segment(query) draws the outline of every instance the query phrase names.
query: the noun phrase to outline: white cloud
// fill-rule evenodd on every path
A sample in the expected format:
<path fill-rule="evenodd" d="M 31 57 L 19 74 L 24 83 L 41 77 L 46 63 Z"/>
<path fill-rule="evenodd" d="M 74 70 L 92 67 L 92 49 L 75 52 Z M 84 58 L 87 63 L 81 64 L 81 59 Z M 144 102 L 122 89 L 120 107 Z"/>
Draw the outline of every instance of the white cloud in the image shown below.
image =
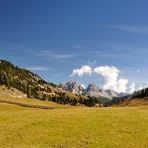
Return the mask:
<path fill-rule="evenodd" d="M 51 59 L 54 60 L 52 59 L 57 60 L 58 60 L 62 61 L 70 59 L 75 58 L 79 56 L 83 56 L 87 54 L 83 53 L 63 53 L 59 52 L 61 53 L 51 50 L 47 50 L 49 51 L 40 51 L 36 53 L 34 53 L 34 55 L 42 57 L 49 60 Z"/>
<path fill-rule="evenodd" d="M 78 69 L 78 68 L 73 70 L 72 74 L 70 75 L 72 76 L 76 76 L 74 75 L 81 76 L 82 76 L 86 74 L 91 74 L 92 72 L 92 68 L 90 66 L 86 65 L 82 66 L 82 67 Z"/>
<path fill-rule="evenodd" d="M 122 92 L 126 92 L 127 90 L 128 80 L 126 79 L 119 79 L 117 82 L 117 89 L 116 87 L 117 92 L 120 92 L 118 93 Z"/>
<path fill-rule="evenodd" d="M 133 93 L 136 89 L 135 87 L 135 83 L 131 83 L 129 86 L 129 93 Z"/>
<path fill-rule="evenodd" d="M 110 66 L 100 66 L 95 68 L 94 68 L 93 72 L 99 75 L 103 76 L 104 80 L 103 90 L 104 89 L 110 89 L 115 91 L 119 93 L 122 92 L 126 92 L 127 88 L 128 80 L 126 79 L 118 79 L 119 73 L 120 72 L 119 69 L 113 66 L 109 67 Z"/>
<path fill-rule="evenodd" d="M 114 29 L 117 29 L 123 31 L 136 33 L 143 34 L 148 34 L 148 27 L 138 26 L 128 26 L 120 25 L 116 26 L 106 25 L 106 27 Z"/>
<path fill-rule="evenodd" d="M 129 93 L 133 93 L 135 91 L 142 90 L 143 88 L 147 88 L 148 86 L 148 84 L 144 84 L 138 83 L 140 84 L 131 83 L 129 86 Z"/>
<path fill-rule="evenodd" d="M 49 71 L 50 69 L 46 67 L 29 67 L 25 69 L 27 69 L 33 71 Z"/>
<path fill-rule="evenodd" d="M 40 53 L 36 54 L 36 55 L 44 57 L 50 59 L 57 59 L 61 60 L 73 58 L 75 55 L 73 54 L 62 53 L 58 53 L 51 51 L 41 51 Z"/>
<path fill-rule="evenodd" d="M 148 84 L 139 84 L 137 88 L 137 90 L 142 90 L 140 89 L 147 88 L 148 86 Z"/>
<path fill-rule="evenodd" d="M 79 67 L 81 68 L 74 69 L 71 75 L 72 76 L 77 76 L 90 75 L 94 73 L 98 75 L 103 77 L 104 82 L 102 86 L 102 88 L 106 90 L 109 89 L 115 91 L 119 93 L 124 92 L 133 93 L 133 92 L 141 89 L 144 88 L 148 87 L 148 85 L 136 84 L 133 82 L 129 83 L 128 79 L 119 78 L 120 71 L 117 67 L 113 66 L 100 66 L 93 68 L 92 67 L 88 65 L 84 65 L 84 66 Z M 139 72 L 137 73 L 141 72 L 139 70 L 135 72 Z"/>

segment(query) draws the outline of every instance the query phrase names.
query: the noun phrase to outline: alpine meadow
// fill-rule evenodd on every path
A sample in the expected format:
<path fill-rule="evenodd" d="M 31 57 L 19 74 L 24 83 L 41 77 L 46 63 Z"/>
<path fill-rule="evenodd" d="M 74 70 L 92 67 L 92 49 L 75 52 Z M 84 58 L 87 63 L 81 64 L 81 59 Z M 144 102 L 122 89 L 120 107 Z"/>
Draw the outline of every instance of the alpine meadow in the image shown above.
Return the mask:
<path fill-rule="evenodd" d="M 0 148 L 148 148 L 148 62 L 147 58 L 148 52 L 148 21 L 147 17 L 148 11 L 147 7 L 148 3 L 146 0 L 126 0 L 122 1 L 118 0 L 80 0 L 36 0 L 0 0 L 0 102 Z"/>

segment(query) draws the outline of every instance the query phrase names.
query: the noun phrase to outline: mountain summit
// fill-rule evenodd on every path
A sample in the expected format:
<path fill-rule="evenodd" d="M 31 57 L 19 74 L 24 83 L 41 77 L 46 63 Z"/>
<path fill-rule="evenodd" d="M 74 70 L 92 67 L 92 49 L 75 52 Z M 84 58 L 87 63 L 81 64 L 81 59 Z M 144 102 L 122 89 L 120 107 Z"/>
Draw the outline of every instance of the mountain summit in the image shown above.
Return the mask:
<path fill-rule="evenodd" d="M 79 83 L 80 82 L 72 81 L 71 79 L 71 81 L 63 83 L 62 82 L 59 86 L 64 90 L 70 92 L 72 92 L 85 95 L 86 96 L 88 96 L 96 98 L 102 97 L 110 99 L 110 100 L 115 97 L 121 97 L 126 95 L 128 94 L 120 93 L 120 94 L 114 91 L 107 89 L 109 90 L 104 90 L 100 88 L 95 84 L 93 83 L 89 84 L 87 88 L 86 89 L 82 86 L 84 85 Z"/>
<path fill-rule="evenodd" d="M 85 89 L 83 85 L 75 81 L 72 81 L 71 79 L 71 81 L 59 84 L 59 85 L 62 89 L 66 91 L 75 93 L 82 94 L 84 90 Z"/>

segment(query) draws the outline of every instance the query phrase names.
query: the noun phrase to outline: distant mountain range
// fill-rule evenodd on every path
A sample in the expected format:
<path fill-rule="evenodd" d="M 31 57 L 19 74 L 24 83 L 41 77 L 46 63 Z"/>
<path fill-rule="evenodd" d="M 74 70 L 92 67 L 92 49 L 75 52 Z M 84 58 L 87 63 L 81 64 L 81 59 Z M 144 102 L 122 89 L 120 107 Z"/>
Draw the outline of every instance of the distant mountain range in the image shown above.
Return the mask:
<path fill-rule="evenodd" d="M 85 89 L 83 85 L 75 81 L 68 81 L 70 82 L 61 83 L 60 82 L 59 87 L 66 91 L 80 94 L 83 94 L 83 92 Z"/>
<path fill-rule="evenodd" d="M 115 97 L 122 97 L 128 95 L 127 93 L 118 93 L 112 90 L 104 90 L 100 88 L 95 84 L 94 83 L 87 85 L 89 86 L 85 89 L 83 84 L 78 83 L 80 82 L 72 81 L 72 80 L 64 83 L 62 83 L 58 86 L 60 87 L 64 90 L 66 91 L 75 93 L 80 94 L 87 96 L 93 97 L 96 98 L 102 97 L 110 99 L 110 100 Z"/>

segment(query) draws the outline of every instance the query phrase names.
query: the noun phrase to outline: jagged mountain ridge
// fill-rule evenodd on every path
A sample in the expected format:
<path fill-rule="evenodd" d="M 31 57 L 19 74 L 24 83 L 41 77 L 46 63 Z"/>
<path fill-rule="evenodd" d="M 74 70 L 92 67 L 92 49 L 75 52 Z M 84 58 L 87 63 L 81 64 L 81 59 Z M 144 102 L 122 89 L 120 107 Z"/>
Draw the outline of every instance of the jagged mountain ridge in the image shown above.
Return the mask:
<path fill-rule="evenodd" d="M 87 88 L 84 90 L 83 94 L 89 96 L 98 98 L 99 97 L 103 97 L 111 99 L 112 97 L 112 96 L 108 94 L 105 90 L 99 88 L 96 84 L 92 83 L 93 84 L 89 84 Z"/>
<path fill-rule="evenodd" d="M 70 92 L 74 92 L 79 94 L 83 94 L 83 95 L 97 98 L 102 97 L 106 98 L 111 99 L 114 97 L 121 97 L 126 95 L 128 94 L 122 93 L 118 93 L 114 91 L 110 90 L 106 90 L 100 89 L 97 85 L 93 83 L 88 85 L 89 86 L 85 89 L 83 86 L 83 84 L 78 83 L 80 82 L 72 81 L 72 80 L 64 83 L 61 83 L 59 86 L 64 90 Z"/>
<path fill-rule="evenodd" d="M 70 92 L 81 94 L 82 94 L 85 89 L 83 85 L 75 81 L 67 81 L 69 82 L 61 83 L 59 84 L 59 88 L 60 87 L 64 90 Z"/>

